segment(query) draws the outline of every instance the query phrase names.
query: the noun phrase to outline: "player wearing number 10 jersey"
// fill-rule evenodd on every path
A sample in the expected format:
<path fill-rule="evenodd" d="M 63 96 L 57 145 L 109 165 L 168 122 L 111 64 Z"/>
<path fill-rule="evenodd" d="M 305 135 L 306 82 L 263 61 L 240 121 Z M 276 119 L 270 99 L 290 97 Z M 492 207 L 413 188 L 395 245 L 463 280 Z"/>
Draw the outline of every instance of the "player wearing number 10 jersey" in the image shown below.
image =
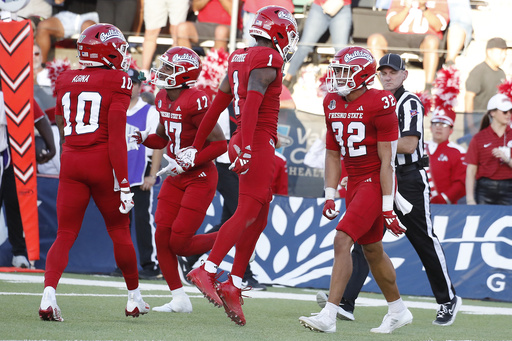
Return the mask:
<path fill-rule="evenodd" d="M 156 108 L 160 114 L 160 120 L 155 134 L 148 135 L 144 132 L 138 132 L 132 137 L 147 147 L 155 149 L 167 148 L 167 155 L 164 155 L 169 164 L 156 175 L 165 173 L 169 175 L 164 181 L 159 193 L 155 218 L 157 226 L 155 236 L 157 255 L 162 273 L 172 293 L 172 302 L 156 307 L 154 311 L 192 313 L 192 306 L 189 298 L 183 288 L 178 269 L 178 256 L 188 256 L 205 253 L 211 249 L 217 237 L 217 233 L 195 235 L 202 223 L 208 208 L 215 195 L 218 177 L 217 170 L 212 161 L 226 151 L 227 145 L 221 128 L 217 125 L 209 136 L 207 145 L 198 153 L 194 165 L 187 169 L 177 164 L 175 158 L 179 150 L 192 144 L 199 126 L 210 104 L 210 100 L 205 92 L 193 87 L 201 71 L 202 65 L 198 55 L 191 49 L 183 47 L 172 47 L 159 57 L 160 68 L 151 70 L 153 77 L 151 82 L 161 89 L 155 100 Z"/>
<path fill-rule="evenodd" d="M 239 174 L 239 197 L 237 209 L 232 217 L 222 225 L 212 250 L 205 264 L 189 273 L 188 277 L 211 302 L 218 306 L 223 306 L 228 316 L 238 325 L 245 325 L 246 321 L 242 309 L 242 278 L 259 237 L 266 225 L 270 201 L 272 196 L 271 187 L 274 170 L 274 155 L 279 107 L 279 97 L 282 85 L 282 65 L 292 57 L 298 40 L 297 27 L 294 17 L 284 8 L 277 6 L 268 6 L 259 10 L 249 33 L 256 39 L 256 46 L 238 50 L 232 53 L 228 60 L 228 74 L 221 83 L 216 97 L 200 126 L 192 148 L 186 150 L 178 155 L 179 161 L 185 164 L 197 158 L 196 150 L 200 149 L 220 114 L 232 100 L 238 127 L 230 141 L 229 154 L 232 164 L 229 168 Z M 217 268 L 233 245 L 236 249 L 232 270 L 228 280 L 218 285 L 216 278 Z"/>
<path fill-rule="evenodd" d="M 324 100 L 324 110 L 327 129 L 325 167 L 325 201 L 323 215 L 329 219 L 334 219 L 338 213 L 335 208 L 334 197 L 341 173 L 340 157 L 342 156 L 348 175 L 346 203 L 346 213 L 337 226 L 334 242 L 334 262 L 332 271 L 328 301 L 320 313 L 312 317 L 304 316 L 299 318 L 300 323 L 309 329 L 325 332 L 335 332 L 337 315 L 340 309 L 339 305 L 352 271 L 351 248 L 355 241 L 361 245 L 373 275 L 388 303 L 388 312 L 380 327 L 370 330 L 376 333 L 390 333 L 395 329 L 412 322 L 412 315 L 402 301 L 396 283 L 396 275 L 392 264 L 383 249 L 382 242 L 382 233 L 383 223 L 395 234 L 404 233 L 403 228 L 393 211 L 394 183 L 394 163 L 398 133 L 398 121 L 395 111 L 396 102 L 392 94 L 388 91 L 368 89 L 367 86 L 373 84 L 376 73 L 376 61 L 369 51 L 360 47 L 348 47 L 339 51 L 330 63 L 327 78 L 327 86 L 329 91 Z"/>
<path fill-rule="evenodd" d="M 116 262 L 123 274 L 128 290 L 128 302 L 125 310 L 126 316 L 136 317 L 149 311 L 149 306 L 142 299 L 139 288 L 136 254 L 132 242 L 129 229 L 129 218 L 127 214 L 133 206 L 132 196 L 127 171 L 127 150 L 125 134 L 126 114 L 130 100 L 132 85 L 130 77 L 122 69 L 128 68 L 129 62 L 125 54 L 128 45 L 123 35 L 115 26 L 106 24 L 96 24 L 83 31 L 78 41 L 79 62 L 87 68 L 80 70 L 72 70 L 61 73 L 56 84 L 57 99 L 56 112 L 56 120 L 63 143 L 57 200 L 58 231 L 56 239 L 49 251 L 46 260 L 45 287 L 39 311 L 42 320 L 63 321 L 55 296 L 55 290 L 68 261 L 69 252 L 78 235 L 91 195 L 104 219 L 108 233 L 112 240 Z"/>

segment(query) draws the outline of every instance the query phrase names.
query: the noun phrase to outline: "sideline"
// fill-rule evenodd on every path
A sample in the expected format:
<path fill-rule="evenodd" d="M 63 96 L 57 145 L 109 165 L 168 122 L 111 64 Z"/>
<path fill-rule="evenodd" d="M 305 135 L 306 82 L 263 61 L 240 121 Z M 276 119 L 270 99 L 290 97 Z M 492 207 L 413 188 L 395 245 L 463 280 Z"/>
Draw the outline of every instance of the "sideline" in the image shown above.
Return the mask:
<path fill-rule="evenodd" d="M 316 292 L 311 294 L 300 294 L 279 292 L 261 291 L 253 291 L 249 293 L 251 298 L 274 299 L 283 299 L 305 301 L 316 301 Z M 77 285 L 95 287 L 106 287 L 122 289 L 126 289 L 124 281 L 94 280 L 88 280 L 62 277 L 58 284 Z M 466 305 L 463 298 L 463 304 L 459 311 L 467 314 L 484 315 L 508 315 L 512 316 L 512 308 Z M 15 283 L 43 283 L 43 276 L 39 275 L 18 274 L 8 273 L 0 273 L 0 281 L 5 281 Z M 432 310 L 438 309 L 438 303 L 422 302 L 420 298 L 413 300 L 414 296 L 406 296 L 409 298 L 404 300 L 407 307 Z M 386 306 L 385 299 L 379 299 L 359 297 L 356 302 L 357 306 L 368 307 Z M 153 291 L 169 291 L 167 284 L 152 284 L 140 282 L 140 287 L 143 292 Z M 93 296 L 116 297 L 123 297 L 127 295 L 123 294 L 80 294 L 72 293 L 70 294 L 58 294 L 58 296 Z M 193 294 L 190 298 L 202 298 L 198 288 L 186 285 L 182 288 L 188 293 Z M 0 292 L 0 296 L 18 295 L 39 296 L 42 293 Z M 145 294 L 144 297 L 170 297 L 170 294 L 166 295 Z"/>

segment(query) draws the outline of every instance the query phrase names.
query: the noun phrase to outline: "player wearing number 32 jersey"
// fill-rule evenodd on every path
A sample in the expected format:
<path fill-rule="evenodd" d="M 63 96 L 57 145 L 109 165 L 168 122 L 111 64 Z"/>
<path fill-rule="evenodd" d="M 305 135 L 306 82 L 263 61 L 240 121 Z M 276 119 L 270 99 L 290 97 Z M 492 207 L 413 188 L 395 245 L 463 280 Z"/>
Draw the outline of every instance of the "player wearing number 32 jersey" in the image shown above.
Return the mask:
<path fill-rule="evenodd" d="M 300 323 L 306 327 L 315 331 L 336 332 L 336 319 L 340 309 L 339 305 L 352 271 L 351 247 L 356 241 L 361 245 L 373 275 L 388 303 L 388 313 L 379 327 L 370 330 L 376 333 L 390 333 L 395 329 L 412 322 L 412 315 L 402 301 L 396 283 L 396 273 L 389 258 L 382 248 L 382 232 L 383 224 L 395 234 L 402 234 L 405 230 L 398 220 L 393 210 L 394 188 L 394 162 L 399 129 L 395 109 L 396 101 L 389 91 L 370 89 L 366 86 L 373 84 L 376 73 L 376 61 L 369 51 L 360 47 L 346 47 L 338 52 L 330 63 L 326 80 L 328 91 L 323 103 L 327 130 L 326 139 L 325 174 L 325 201 L 323 213 L 326 218 L 333 220 L 339 212 L 335 208 L 334 197 L 341 173 L 340 157 L 342 157 L 348 174 L 346 205 L 346 213 L 336 227 L 336 234 L 334 240 L 334 262 L 332 271 L 328 301 L 320 313 L 314 316 L 303 316 L 299 318 Z"/>
<path fill-rule="evenodd" d="M 129 66 L 129 60 L 125 55 L 128 45 L 123 35 L 115 26 L 106 24 L 96 24 L 83 31 L 77 43 L 80 63 L 86 67 L 81 70 L 72 70 L 61 73 L 56 83 L 57 100 L 56 109 L 56 120 L 63 143 L 57 200 L 58 231 L 56 239 L 48 253 L 46 262 L 45 287 L 39 311 L 40 317 L 44 320 L 63 321 L 55 297 L 55 290 L 68 261 L 69 252 L 80 231 L 83 218 L 91 196 L 95 202 L 104 219 L 107 230 L 113 242 L 114 254 L 117 265 L 122 271 L 128 290 L 128 301 L 125 312 L 127 316 L 136 316 L 149 312 L 149 306 L 143 300 L 139 291 L 137 260 L 130 234 L 128 213 L 133 206 L 127 170 L 127 150 L 125 134 L 126 114 L 130 101 L 132 86 L 131 78 L 122 70 Z"/>

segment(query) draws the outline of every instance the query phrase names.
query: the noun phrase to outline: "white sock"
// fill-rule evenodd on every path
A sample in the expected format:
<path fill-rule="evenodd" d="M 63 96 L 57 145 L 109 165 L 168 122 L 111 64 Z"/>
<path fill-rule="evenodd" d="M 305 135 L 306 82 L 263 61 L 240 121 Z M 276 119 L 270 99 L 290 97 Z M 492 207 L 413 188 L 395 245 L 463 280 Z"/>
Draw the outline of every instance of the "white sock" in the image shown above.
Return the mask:
<path fill-rule="evenodd" d="M 56 289 L 50 286 L 46 286 L 48 287 L 45 287 L 43 293 L 43 297 L 46 297 L 47 299 L 54 300 L 56 299 Z"/>
<path fill-rule="evenodd" d="M 211 273 L 215 273 L 217 272 L 217 268 L 218 266 L 214 263 L 208 260 L 204 263 L 204 268 L 207 272 Z"/>
<path fill-rule="evenodd" d="M 180 288 L 173 290 L 171 290 L 171 293 L 173 298 L 175 297 L 182 296 L 186 296 L 186 294 L 183 287 L 180 287 Z"/>
<path fill-rule="evenodd" d="M 329 316 L 331 319 L 335 319 L 337 314 L 338 308 L 340 308 L 336 305 L 330 302 L 326 302 L 324 309 L 328 311 L 329 315 Z"/>
<path fill-rule="evenodd" d="M 242 278 L 237 276 L 231 275 L 232 281 L 234 286 L 239 289 L 242 289 Z"/>
<path fill-rule="evenodd" d="M 131 293 L 132 295 L 133 293 L 133 297 L 136 299 L 140 299 L 141 297 L 141 293 L 139 287 L 135 288 L 137 289 L 132 290 L 128 290 L 129 297 Z"/>
<path fill-rule="evenodd" d="M 399 299 L 393 302 L 388 302 L 388 313 L 399 313 L 405 310 L 407 308 L 400 297 Z"/>

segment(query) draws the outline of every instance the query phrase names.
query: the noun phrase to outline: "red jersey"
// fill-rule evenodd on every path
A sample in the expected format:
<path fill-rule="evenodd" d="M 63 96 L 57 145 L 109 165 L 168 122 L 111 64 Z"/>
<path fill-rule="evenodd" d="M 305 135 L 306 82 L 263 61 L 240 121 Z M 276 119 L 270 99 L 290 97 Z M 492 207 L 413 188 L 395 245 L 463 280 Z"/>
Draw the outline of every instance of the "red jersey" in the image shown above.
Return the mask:
<path fill-rule="evenodd" d="M 86 68 L 81 70 L 71 70 L 63 72 L 56 81 L 56 91 L 57 97 L 55 115 L 63 116 L 65 141 L 63 145 L 63 150 L 76 149 L 82 150 L 103 149 L 108 149 L 111 163 L 121 187 L 129 186 L 127 172 L 127 151 L 125 134 L 126 120 L 126 114 L 130 101 L 132 89 L 132 81 L 125 71 L 100 68 Z"/>
<path fill-rule="evenodd" d="M 288 195 L 288 177 L 287 162 L 285 156 L 275 150 L 275 166 L 274 175 L 272 183 L 272 193 L 279 195 Z"/>
<path fill-rule="evenodd" d="M 465 149 L 458 145 L 447 140 L 440 144 L 430 141 L 426 142 L 425 150 L 429 156 L 429 161 L 430 165 L 427 170 L 432 198 L 441 195 L 446 196 L 451 204 L 456 204 L 458 200 L 465 195 L 465 188 L 466 166 L 464 161 Z"/>
<path fill-rule="evenodd" d="M 347 102 L 344 97 L 334 93 L 328 93 L 323 102 L 327 130 L 326 137 L 326 148 L 330 150 L 339 150 L 343 159 L 349 178 L 367 177 L 367 175 L 380 172 L 381 163 L 377 151 L 377 142 L 398 140 L 398 120 L 395 111 L 396 101 L 391 93 L 385 90 L 370 89 L 354 101 Z"/>
<path fill-rule="evenodd" d="M 499 159 L 494 157 L 492 154 L 492 149 L 502 146 L 512 147 L 512 128 L 507 126 L 504 136 L 500 137 L 495 133 L 491 126 L 490 126 L 476 133 L 471 140 L 466 157 L 466 163 L 469 164 L 477 165 L 478 169 L 476 175 L 477 180 L 483 177 L 493 180 L 497 180 L 512 179 L 512 168 L 509 167 Z"/>
<path fill-rule="evenodd" d="M 182 91 L 178 99 L 174 101 L 170 100 L 165 89 L 160 90 L 157 95 L 155 100 L 156 108 L 160 114 L 160 123 L 165 127 L 165 131 L 170 141 L 167 147 L 167 152 L 170 157 L 176 158 L 175 154 L 178 150 L 192 145 L 198 128 L 210 104 L 208 95 L 203 91 L 196 88 L 190 88 Z M 207 146 L 208 142 L 204 145 Z"/>
<path fill-rule="evenodd" d="M 228 72 L 230 85 L 233 93 L 233 104 L 235 115 L 237 122 L 237 130 L 241 129 L 241 116 L 247 95 L 247 88 L 250 74 L 253 69 L 269 67 L 277 68 L 277 75 L 275 79 L 267 88 L 263 100 L 259 109 L 256 130 L 262 129 L 271 133 L 275 142 L 277 138 L 277 126 L 280 103 L 279 99 L 282 88 L 282 72 L 283 60 L 280 54 L 272 48 L 259 46 L 255 46 L 250 48 L 240 49 L 235 51 L 230 55 L 229 60 Z"/>
<path fill-rule="evenodd" d="M 394 32 L 405 34 L 436 34 L 441 40 L 443 37 L 443 31 L 445 31 L 449 22 L 449 10 L 446 0 L 426 1 L 426 8 L 438 18 L 442 22 L 442 27 L 440 31 L 434 30 L 429 24 L 427 20 L 424 16 L 424 12 L 419 7 L 419 1 L 412 1 L 412 6 L 403 22 L 395 28 Z M 386 19 L 389 24 L 390 18 L 401 12 L 405 6 L 406 0 L 393 0 L 388 10 Z"/>

